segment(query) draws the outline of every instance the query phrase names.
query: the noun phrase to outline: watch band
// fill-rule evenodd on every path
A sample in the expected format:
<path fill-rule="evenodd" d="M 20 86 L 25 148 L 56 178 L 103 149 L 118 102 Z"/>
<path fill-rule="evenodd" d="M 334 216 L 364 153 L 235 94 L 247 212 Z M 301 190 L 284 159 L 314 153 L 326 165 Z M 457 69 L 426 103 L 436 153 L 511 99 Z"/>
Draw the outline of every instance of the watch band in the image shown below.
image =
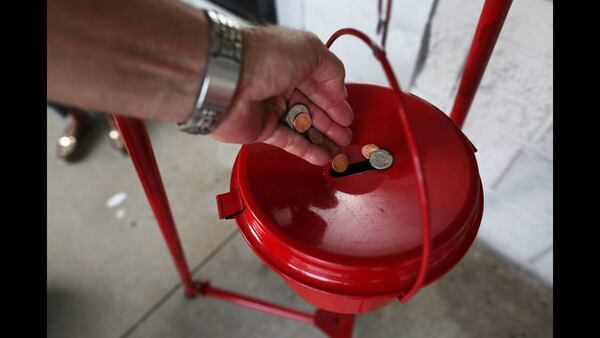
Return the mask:
<path fill-rule="evenodd" d="M 242 35 L 238 25 L 235 21 L 222 14 L 212 10 L 205 11 L 209 24 L 210 48 L 207 66 L 196 104 L 191 117 L 186 121 L 178 123 L 180 130 L 192 134 L 207 134 L 214 131 L 226 114 L 236 90 L 241 68 L 242 40 Z"/>

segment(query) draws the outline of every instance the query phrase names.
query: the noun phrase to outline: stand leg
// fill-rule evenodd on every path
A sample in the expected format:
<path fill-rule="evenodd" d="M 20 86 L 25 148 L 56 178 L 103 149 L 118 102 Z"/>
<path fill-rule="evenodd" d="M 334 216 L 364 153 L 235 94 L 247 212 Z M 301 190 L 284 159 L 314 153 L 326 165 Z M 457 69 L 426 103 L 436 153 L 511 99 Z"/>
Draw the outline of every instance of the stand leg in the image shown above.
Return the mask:
<path fill-rule="evenodd" d="M 126 147 L 137 173 L 159 226 L 175 264 L 183 284 L 186 296 L 191 297 L 196 295 L 190 273 L 181 244 L 170 208 L 158 167 L 153 151 L 152 146 L 143 121 L 138 119 L 119 116 L 114 116 L 116 124 L 119 129 Z"/>
<path fill-rule="evenodd" d="M 222 300 L 279 316 L 315 325 L 330 338 L 351 338 L 354 321 L 354 315 L 336 314 L 319 309 L 312 315 L 247 296 L 211 287 L 206 283 L 194 286 L 177 231 L 149 137 L 143 121 L 138 119 L 119 116 L 113 116 L 124 142 L 165 240 L 183 284 L 186 296 L 191 297 L 199 294 L 218 298 Z"/>
<path fill-rule="evenodd" d="M 465 120 L 481 80 L 506 17 L 513 0 L 486 0 L 483 7 L 471 46 L 470 50 L 453 106 L 450 117 L 457 126 L 461 129 Z"/>

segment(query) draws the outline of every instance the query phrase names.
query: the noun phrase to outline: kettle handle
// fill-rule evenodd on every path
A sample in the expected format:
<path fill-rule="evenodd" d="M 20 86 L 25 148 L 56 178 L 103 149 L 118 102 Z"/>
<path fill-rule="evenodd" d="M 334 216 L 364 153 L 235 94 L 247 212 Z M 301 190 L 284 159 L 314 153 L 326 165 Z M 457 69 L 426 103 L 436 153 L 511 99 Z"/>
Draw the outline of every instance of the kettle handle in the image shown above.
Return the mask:
<path fill-rule="evenodd" d="M 362 32 L 352 28 L 344 28 L 335 32 L 328 40 L 326 44 L 327 49 L 331 46 L 336 39 L 343 35 L 353 35 L 371 47 L 374 55 L 380 63 L 396 97 L 400 115 L 401 122 L 411 157 L 414 171 L 416 175 L 419 199 L 422 228 L 422 257 L 419 272 L 415 281 L 409 291 L 398 297 L 401 303 L 406 302 L 422 287 L 426 277 L 429 261 L 432 243 L 431 238 L 430 204 L 424 175 L 422 165 L 417 146 L 410 123 L 406 114 L 406 106 L 403 93 L 386 56 L 385 51 L 375 44 L 367 35 Z"/>

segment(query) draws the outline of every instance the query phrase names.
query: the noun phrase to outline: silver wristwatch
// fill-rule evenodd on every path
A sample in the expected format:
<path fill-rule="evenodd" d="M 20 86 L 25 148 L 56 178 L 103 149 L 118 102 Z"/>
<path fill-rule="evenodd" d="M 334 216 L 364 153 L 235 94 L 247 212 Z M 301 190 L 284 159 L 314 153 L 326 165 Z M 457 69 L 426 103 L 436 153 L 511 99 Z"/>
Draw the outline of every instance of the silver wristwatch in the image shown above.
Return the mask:
<path fill-rule="evenodd" d="M 186 121 L 178 123 L 179 129 L 191 134 L 208 134 L 216 128 L 227 112 L 236 90 L 241 68 L 242 36 L 239 26 L 235 21 L 220 13 L 210 10 L 206 11 L 209 23 L 210 49 L 205 73 L 192 116 Z"/>

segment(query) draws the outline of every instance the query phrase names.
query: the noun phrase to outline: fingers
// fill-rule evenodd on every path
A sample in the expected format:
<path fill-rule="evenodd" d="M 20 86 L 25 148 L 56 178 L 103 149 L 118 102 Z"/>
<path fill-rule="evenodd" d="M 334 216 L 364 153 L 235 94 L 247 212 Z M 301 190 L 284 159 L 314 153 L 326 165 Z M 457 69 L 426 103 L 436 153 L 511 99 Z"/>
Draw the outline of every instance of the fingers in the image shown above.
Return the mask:
<path fill-rule="evenodd" d="M 331 155 L 330 160 L 337 154 L 340 152 L 340 147 L 329 139 L 325 138 L 320 146 L 326 149 L 329 154 Z"/>
<path fill-rule="evenodd" d="M 317 67 L 309 79 L 302 82 L 298 87 L 301 92 L 324 111 L 332 120 L 341 125 L 347 127 L 352 123 L 353 117 L 352 109 L 346 101 L 347 93 L 344 83 L 345 73 L 344 67 L 341 61 L 330 51 L 326 50 L 321 59 Z"/>
<path fill-rule="evenodd" d="M 306 105 L 309 109 L 312 120 L 313 126 L 320 131 L 332 141 L 341 147 L 350 144 L 352 137 L 352 133 L 349 128 L 345 127 L 334 121 L 320 108 L 312 102 L 300 91 L 296 90 L 292 94 L 289 99 L 289 107 L 299 103 Z"/>
<path fill-rule="evenodd" d="M 282 124 L 278 124 L 272 134 L 262 142 L 273 145 L 302 158 L 315 165 L 324 165 L 330 161 L 332 156 L 326 148 L 315 145 L 311 143 L 301 135 L 290 129 Z"/>
<path fill-rule="evenodd" d="M 216 139 L 228 142 L 243 143 L 247 143 L 262 142 L 273 145 L 302 158 L 315 165 L 323 165 L 329 162 L 339 149 L 338 146 L 331 141 L 326 139 L 322 145 L 317 145 L 313 144 L 302 135 L 292 130 L 286 125 L 282 124 L 280 120 L 282 115 L 286 112 L 285 105 L 285 98 L 283 96 L 271 98 L 259 104 L 250 104 L 235 108 L 243 109 L 245 114 L 238 113 L 232 121 L 222 121 L 229 123 L 224 123 L 210 135 Z M 234 129 L 226 129 L 231 126 Z M 247 115 L 249 118 L 242 118 Z"/>

